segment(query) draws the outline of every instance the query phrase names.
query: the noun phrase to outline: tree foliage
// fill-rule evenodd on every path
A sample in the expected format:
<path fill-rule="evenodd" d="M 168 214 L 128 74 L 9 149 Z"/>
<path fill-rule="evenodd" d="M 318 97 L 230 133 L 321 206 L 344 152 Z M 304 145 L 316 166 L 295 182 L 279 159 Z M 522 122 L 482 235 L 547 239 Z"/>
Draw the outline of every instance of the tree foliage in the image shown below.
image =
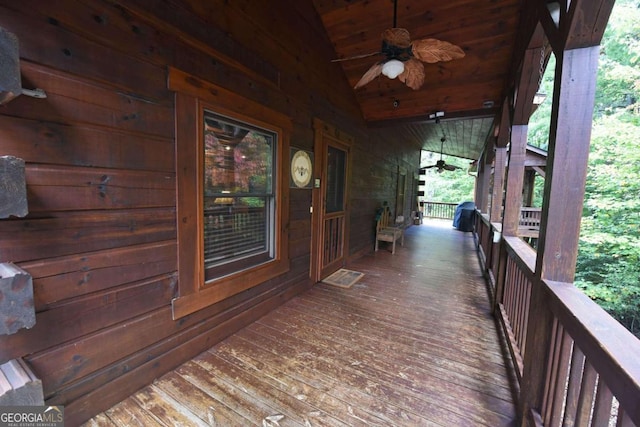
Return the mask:
<path fill-rule="evenodd" d="M 629 120 L 630 111 L 620 108 L 617 112 L 596 118 L 592 132 L 592 141 L 581 230 L 580 248 L 577 267 L 576 282 L 586 293 L 633 332 L 640 336 L 640 127 Z"/>
<path fill-rule="evenodd" d="M 638 102 L 640 90 L 640 2 L 636 0 L 618 0 L 615 6 L 602 43 L 591 144 L 576 277 L 576 285 L 635 334 L 640 337 L 640 113 Z"/>

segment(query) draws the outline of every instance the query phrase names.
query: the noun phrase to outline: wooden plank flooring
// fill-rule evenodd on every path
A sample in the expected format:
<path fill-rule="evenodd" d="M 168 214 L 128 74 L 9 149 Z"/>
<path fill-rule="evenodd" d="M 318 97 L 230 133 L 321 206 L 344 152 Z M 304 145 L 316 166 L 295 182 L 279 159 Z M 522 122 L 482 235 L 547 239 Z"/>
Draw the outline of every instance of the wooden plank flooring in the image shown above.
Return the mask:
<path fill-rule="evenodd" d="M 395 256 L 384 248 L 347 266 L 352 270 L 364 272 L 365 276 L 350 289 L 320 284 L 173 371 L 124 401 L 89 421 L 86 425 L 152 425 L 283 426 L 436 426 L 514 426 L 515 409 L 508 374 L 471 235 L 451 229 L 450 222 L 426 221 L 424 225 L 408 228 L 404 247 L 397 247 Z"/>

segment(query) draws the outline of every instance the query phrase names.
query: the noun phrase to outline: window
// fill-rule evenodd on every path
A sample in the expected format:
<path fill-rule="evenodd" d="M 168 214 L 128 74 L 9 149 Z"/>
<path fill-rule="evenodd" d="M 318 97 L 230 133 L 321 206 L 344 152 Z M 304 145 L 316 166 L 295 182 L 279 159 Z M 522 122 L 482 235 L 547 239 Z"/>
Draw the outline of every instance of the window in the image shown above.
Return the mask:
<path fill-rule="evenodd" d="M 173 300 L 173 319 L 182 317 L 278 276 L 288 270 L 288 255 L 285 241 L 288 206 L 283 206 L 288 197 L 287 172 L 288 135 L 291 127 L 289 119 L 247 99 L 171 68 L 168 87 L 176 92 L 176 163 L 178 202 L 177 211 L 179 296 Z"/>
<path fill-rule="evenodd" d="M 273 259 L 274 251 L 274 240 L 273 236 L 275 207 L 274 178 L 273 172 L 275 149 L 277 145 L 277 134 L 204 110 L 204 257 L 205 280 L 211 280 L 243 268 Z"/>

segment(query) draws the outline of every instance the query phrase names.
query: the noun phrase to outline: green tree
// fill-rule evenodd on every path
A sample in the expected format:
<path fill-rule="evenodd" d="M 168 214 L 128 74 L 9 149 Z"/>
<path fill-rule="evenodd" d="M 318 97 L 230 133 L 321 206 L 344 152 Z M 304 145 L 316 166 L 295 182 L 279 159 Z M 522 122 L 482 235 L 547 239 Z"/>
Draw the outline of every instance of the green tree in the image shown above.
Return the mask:
<path fill-rule="evenodd" d="M 576 285 L 640 338 L 640 120 L 638 98 L 640 90 L 640 2 L 636 0 L 618 0 L 615 6 L 602 43 L 597 85 L 592 137 L 576 277 Z"/>
<path fill-rule="evenodd" d="M 637 112 L 640 87 L 640 4 L 637 0 L 618 0 L 615 6 L 601 45 L 600 65 L 598 72 L 598 83 L 596 95 L 596 112 L 597 116 L 616 113 L 619 109 L 623 109 Z M 637 117 L 628 117 L 637 123 Z"/>
<path fill-rule="evenodd" d="M 428 201 L 455 203 L 473 200 L 475 182 L 474 177 L 468 174 L 470 161 L 465 159 L 444 155 L 443 159 L 448 164 L 457 166 L 461 168 L 453 171 L 444 171 L 439 174 L 435 168 L 427 170 L 424 179 L 426 183 L 424 187 L 425 195 L 421 200 Z M 424 152 L 421 164 L 423 165 L 434 164 L 440 157 L 439 153 Z"/>

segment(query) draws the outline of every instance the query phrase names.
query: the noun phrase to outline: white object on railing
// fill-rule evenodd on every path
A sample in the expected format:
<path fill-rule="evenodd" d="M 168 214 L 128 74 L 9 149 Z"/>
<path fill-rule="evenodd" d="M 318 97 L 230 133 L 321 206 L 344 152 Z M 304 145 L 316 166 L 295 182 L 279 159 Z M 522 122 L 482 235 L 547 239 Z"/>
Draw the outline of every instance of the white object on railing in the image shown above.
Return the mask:
<path fill-rule="evenodd" d="M 21 91 L 22 94 L 31 97 L 40 99 L 44 99 L 48 97 L 45 91 L 39 88 L 33 89 L 28 89 L 22 88 Z"/>
<path fill-rule="evenodd" d="M 501 240 L 501 232 L 495 231 L 493 235 L 493 243 L 499 243 Z"/>

